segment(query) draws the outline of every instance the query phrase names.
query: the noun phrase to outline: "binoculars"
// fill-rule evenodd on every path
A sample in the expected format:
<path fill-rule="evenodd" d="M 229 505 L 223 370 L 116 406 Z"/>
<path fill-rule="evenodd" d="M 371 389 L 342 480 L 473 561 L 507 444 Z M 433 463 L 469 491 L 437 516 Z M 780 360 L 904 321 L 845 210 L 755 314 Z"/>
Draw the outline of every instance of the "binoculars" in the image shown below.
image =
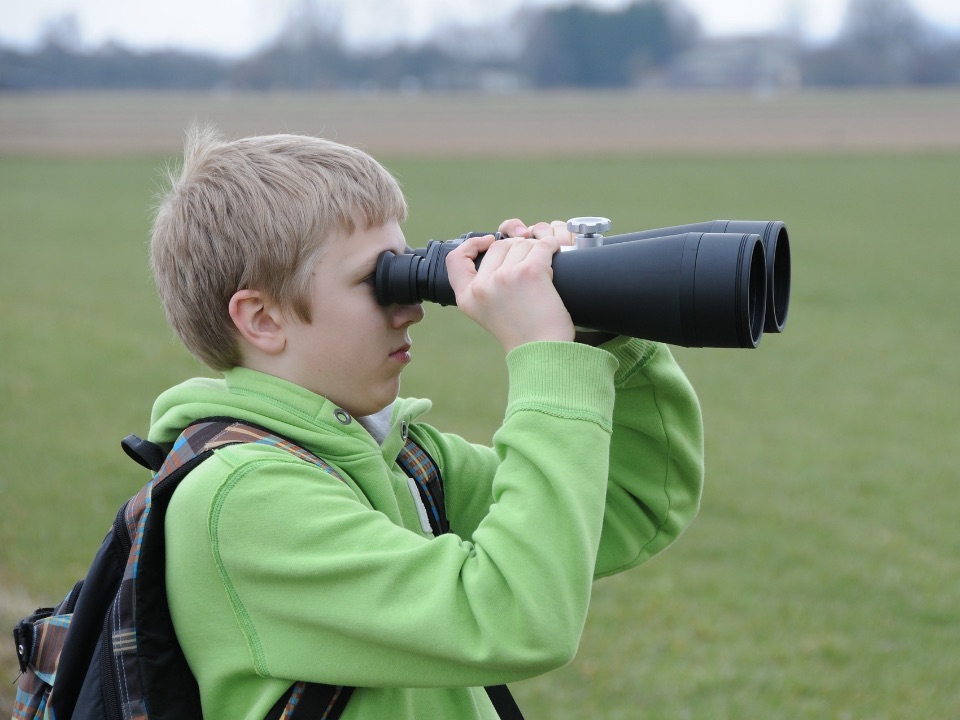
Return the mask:
<path fill-rule="evenodd" d="M 575 244 L 555 254 L 552 264 L 554 286 L 578 329 L 630 336 L 687 347 L 757 348 L 764 332 L 782 333 L 787 317 L 791 278 L 789 236 L 783 221 L 740 221 L 718 220 L 608 236 L 603 235 L 612 226 L 607 218 L 583 217 L 570 219 L 568 229 L 574 233 Z M 429 302 L 455 306 L 456 299 L 447 276 L 445 256 L 467 238 L 490 233 L 468 233 L 456 240 L 430 241 L 427 246 L 398 255 L 388 250 L 379 256 L 375 276 L 375 295 L 381 305 Z"/>

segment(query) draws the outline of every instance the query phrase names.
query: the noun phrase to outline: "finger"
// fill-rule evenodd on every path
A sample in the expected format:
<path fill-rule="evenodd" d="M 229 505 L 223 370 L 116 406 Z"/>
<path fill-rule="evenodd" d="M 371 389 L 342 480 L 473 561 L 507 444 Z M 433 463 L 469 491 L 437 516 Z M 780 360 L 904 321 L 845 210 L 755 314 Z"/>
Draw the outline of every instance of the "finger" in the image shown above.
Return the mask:
<path fill-rule="evenodd" d="M 487 235 L 467 239 L 447 255 L 445 259 L 448 277 L 454 290 L 466 283 L 477 273 L 476 260 L 481 254 L 486 253 L 495 242 L 494 235 Z"/>
<path fill-rule="evenodd" d="M 570 245 L 574 244 L 574 235 L 568 230 L 566 221 L 555 220 L 551 222 L 552 234 L 559 239 L 561 245 Z"/>
<path fill-rule="evenodd" d="M 551 225 L 546 222 L 539 222 L 529 227 L 530 236 L 537 239 L 551 236 L 553 232 Z"/>
<path fill-rule="evenodd" d="M 540 222 L 530 227 L 532 236 L 538 239 L 544 239 L 550 237 L 554 237 L 558 238 L 561 245 L 574 245 L 574 235 L 567 230 L 566 222 L 555 220 L 551 222 Z"/>
<path fill-rule="evenodd" d="M 501 234 L 506 237 L 527 237 L 528 229 L 521 219 L 512 218 L 502 222 L 498 229 Z"/>
<path fill-rule="evenodd" d="M 480 255 L 488 251 L 490 247 L 496 240 L 493 234 L 482 235 L 469 238 L 460 243 L 448 256 L 456 256 L 458 263 L 461 258 L 473 261 Z"/>
<path fill-rule="evenodd" d="M 527 255 L 529 261 L 535 261 L 548 265 L 552 265 L 552 256 L 558 252 L 561 244 L 560 239 L 552 236 L 537 241 L 531 247 Z"/>
<path fill-rule="evenodd" d="M 516 264 L 522 261 L 529 252 L 534 241 L 524 238 L 504 238 L 490 246 L 483 258 L 477 272 L 482 273 L 493 273 L 505 265 Z"/>
<path fill-rule="evenodd" d="M 519 266 L 523 264 L 538 265 L 542 267 L 550 267 L 552 263 L 552 255 L 559 250 L 559 243 L 556 238 L 551 237 L 539 240 L 527 239 L 506 239 L 496 243 L 484 257 L 479 270 L 479 275 L 491 275 L 501 270 Z"/>

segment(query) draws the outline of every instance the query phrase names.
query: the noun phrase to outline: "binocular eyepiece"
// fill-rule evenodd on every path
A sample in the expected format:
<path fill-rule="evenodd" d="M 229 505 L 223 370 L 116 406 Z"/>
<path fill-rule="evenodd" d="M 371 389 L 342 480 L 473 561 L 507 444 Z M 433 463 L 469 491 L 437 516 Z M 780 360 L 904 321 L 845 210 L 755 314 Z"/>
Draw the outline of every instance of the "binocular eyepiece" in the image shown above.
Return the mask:
<path fill-rule="evenodd" d="M 790 296 L 790 241 L 783 221 L 711 221 L 605 237 L 593 230 L 609 228 L 609 221 L 603 218 L 573 218 L 567 225 L 576 234 L 577 244 L 553 256 L 553 284 L 577 328 L 642 338 L 687 347 L 756 348 L 764 332 L 783 332 Z M 455 306 L 457 300 L 447 277 L 446 256 L 466 238 L 483 233 L 469 233 L 456 240 L 429 242 L 427 246 L 400 255 L 387 251 L 378 258 L 375 279 L 375 293 L 379 304 L 414 304 L 426 301 Z"/>

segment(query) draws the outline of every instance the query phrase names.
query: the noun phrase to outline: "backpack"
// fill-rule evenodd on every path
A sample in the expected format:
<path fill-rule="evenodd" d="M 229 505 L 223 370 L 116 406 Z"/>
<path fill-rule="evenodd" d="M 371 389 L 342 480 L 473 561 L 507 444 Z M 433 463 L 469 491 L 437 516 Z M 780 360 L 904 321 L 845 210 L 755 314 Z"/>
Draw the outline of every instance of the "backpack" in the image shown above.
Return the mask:
<path fill-rule="evenodd" d="M 167 602 L 165 576 L 164 516 L 173 493 L 183 477 L 218 448 L 232 444 L 251 442 L 277 446 L 343 480 L 337 471 L 324 460 L 284 438 L 256 425 L 227 418 L 208 418 L 188 426 L 168 454 L 159 446 L 130 434 L 121 444 L 129 456 L 155 473 L 151 481 L 121 507 L 87 573 L 54 608 L 41 608 L 15 625 L 14 637 L 21 673 L 11 720 L 202 720 L 199 689 L 176 638 Z M 340 717 L 352 693 L 352 687 L 297 682 L 275 703 L 265 720 L 333 720 Z M 397 458 L 401 467 L 414 482 L 435 536 L 449 531 L 444 502 L 442 480 L 434 460 L 410 438 Z M 501 719 L 523 720 L 506 685 L 485 688 Z"/>

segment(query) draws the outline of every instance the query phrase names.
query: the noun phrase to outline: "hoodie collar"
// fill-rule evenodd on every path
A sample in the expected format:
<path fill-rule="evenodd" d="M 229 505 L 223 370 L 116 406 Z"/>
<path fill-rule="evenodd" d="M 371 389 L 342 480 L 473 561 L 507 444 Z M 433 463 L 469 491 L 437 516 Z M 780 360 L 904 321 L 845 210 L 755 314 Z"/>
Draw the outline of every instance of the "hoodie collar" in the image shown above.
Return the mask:
<path fill-rule="evenodd" d="M 261 425 L 323 456 L 332 453 L 334 444 L 350 454 L 379 450 L 392 463 L 406 440 L 406 428 L 431 407 L 430 400 L 400 399 L 374 416 L 358 420 L 326 398 L 286 380 L 247 368 L 237 367 L 225 372 L 223 379 L 194 378 L 172 388 L 161 395 L 154 404 L 151 423 L 150 440 L 171 444 L 187 425 L 205 417 L 232 417 Z"/>

